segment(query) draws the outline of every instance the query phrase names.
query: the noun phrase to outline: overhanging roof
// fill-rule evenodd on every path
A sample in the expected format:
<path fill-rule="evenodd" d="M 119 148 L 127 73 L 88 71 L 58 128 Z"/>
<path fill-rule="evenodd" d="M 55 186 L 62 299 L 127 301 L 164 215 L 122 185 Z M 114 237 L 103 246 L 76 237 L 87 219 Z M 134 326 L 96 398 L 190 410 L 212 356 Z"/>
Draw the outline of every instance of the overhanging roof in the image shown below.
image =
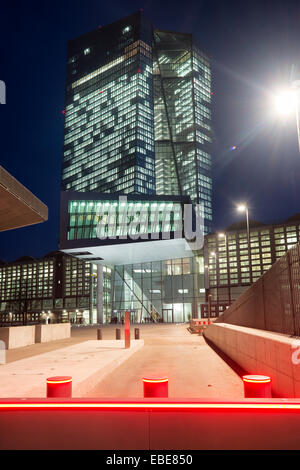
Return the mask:
<path fill-rule="evenodd" d="M 0 166 L 0 231 L 3 231 L 18 228 L 43 222 L 48 220 L 48 208 L 25 187 L 17 180 L 7 172 L 4 168 Z"/>
<path fill-rule="evenodd" d="M 87 261 L 92 260 L 90 261 L 96 264 L 115 265 L 134 264 L 144 262 L 164 260 L 168 259 L 192 257 L 193 253 L 187 241 L 183 238 L 177 238 L 179 239 L 163 240 L 156 240 L 134 243 L 127 243 L 102 246 L 88 246 L 85 250 L 82 246 L 81 248 L 63 249 L 62 251 L 68 254 L 73 255 L 80 259 Z M 84 253 L 86 250 L 86 254 L 79 255 L 79 252 Z"/>

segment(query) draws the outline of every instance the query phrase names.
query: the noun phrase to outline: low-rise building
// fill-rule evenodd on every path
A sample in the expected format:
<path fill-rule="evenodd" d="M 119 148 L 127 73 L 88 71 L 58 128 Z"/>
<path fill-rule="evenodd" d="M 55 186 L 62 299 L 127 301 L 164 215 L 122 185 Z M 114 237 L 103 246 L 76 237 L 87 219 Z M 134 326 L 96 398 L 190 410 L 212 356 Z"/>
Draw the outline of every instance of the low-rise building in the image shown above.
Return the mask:
<path fill-rule="evenodd" d="M 250 245 L 249 247 L 246 227 L 244 223 L 232 224 L 225 232 L 209 234 L 205 238 L 204 249 L 205 282 L 207 299 L 211 294 L 212 308 L 218 313 L 235 300 L 282 256 L 300 240 L 300 212 L 283 222 L 268 225 L 254 221 L 250 221 Z"/>
<path fill-rule="evenodd" d="M 10 263 L 1 262 L 0 267 L 0 325 L 11 324 L 26 324 L 51 321 L 70 321 L 74 323 L 88 323 L 96 321 L 97 298 L 97 270 L 95 265 L 58 251 L 48 253 L 43 258 L 37 259 L 27 256 Z M 111 269 L 103 266 L 103 308 L 111 310 L 110 290 L 111 286 Z"/>

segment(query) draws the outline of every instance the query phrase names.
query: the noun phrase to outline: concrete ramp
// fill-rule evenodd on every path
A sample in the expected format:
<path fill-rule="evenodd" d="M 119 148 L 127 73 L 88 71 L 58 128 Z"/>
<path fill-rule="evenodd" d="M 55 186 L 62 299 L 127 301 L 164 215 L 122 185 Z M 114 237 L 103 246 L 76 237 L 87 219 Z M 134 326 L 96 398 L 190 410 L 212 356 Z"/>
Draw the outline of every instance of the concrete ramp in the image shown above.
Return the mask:
<path fill-rule="evenodd" d="M 124 340 L 91 340 L 39 355 L 0 366 L 0 397 L 4 398 L 17 397 L 29 398 L 46 397 L 46 381 L 47 377 L 56 376 L 72 376 L 73 382 L 73 397 L 81 397 L 98 384 L 104 378 L 136 352 L 144 346 L 144 340 L 132 340 L 130 349 L 124 349 Z"/>

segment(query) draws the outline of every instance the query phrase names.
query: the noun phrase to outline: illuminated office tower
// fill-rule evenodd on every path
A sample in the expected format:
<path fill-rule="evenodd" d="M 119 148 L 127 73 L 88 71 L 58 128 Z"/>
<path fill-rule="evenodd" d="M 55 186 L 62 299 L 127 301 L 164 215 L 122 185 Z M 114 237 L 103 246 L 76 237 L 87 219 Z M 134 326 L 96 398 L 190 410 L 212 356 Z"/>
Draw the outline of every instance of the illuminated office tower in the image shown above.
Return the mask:
<path fill-rule="evenodd" d="M 64 145 L 62 173 L 62 191 L 92 191 L 104 193 L 189 195 L 194 203 L 203 203 L 204 224 L 206 233 L 210 231 L 212 218 L 211 201 L 211 113 L 210 66 L 207 57 L 196 48 L 192 35 L 158 30 L 145 17 L 142 12 L 135 14 L 72 40 L 68 44 Z"/>
<path fill-rule="evenodd" d="M 156 178 L 156 188 L 157 194 L 174 194 L 189 195 L 194 203 L 202 203 L 205 232 L 209 232 L 211 228 L 212 213 L 211 200 L 212 185 L 211 174 L 211 112 L 210 108 L 211 96 L 211 83 L 210 66 L 207 58 L 195 45 L 193 35 L 154 29 L 153 42 L 154 111 L 155 136 Z"/>
<path fill-rule="evenodd" d="M 84 261 L 97 264 L 98 289 L 97 318 L 98 323 L 109 321 L 128 308 L 136 321 L 184 321 L 199 314 L 201 304 L 205 302 L 203 254 L 199 248 L 195 249 L 186 233 L 176 229 L 180 221 L 185 229 L 189 224 L 184 212 L 185 207 L 201 203 L 202 219 L 194 225 L 205 233 L 210 232 L 212 219 L 211 202 L 211 81 L 209 60 L 196 46 L 192 35 L 156 29 L 141 11 L 72 40 L 68 44 L 64 138 L 60 227 L 60 250 Z M 101 305 L 103 271 L 105 266 L 110 266 L 112 291 L 111 311 Z M 141 220 L 139 227 L 131 227 L 134 207 Z M 157 207 L 157 220 L 151 211 L 153 207 Z M 128 209 L 124 225 L 121 214 Z M 91 311 L 89 322 L 94 321 L 95 312 Z"/>
<path fill-rule="evenodd" d="M 154 147 L 152 55 L 152 25 L 139 13 L 92 32 L 73 40 L 68 43 L 64 145 L 62 174 L 62 190 L 91 191 L 113 193 L 128 193 L 155 194 L 155 170 Z"/>

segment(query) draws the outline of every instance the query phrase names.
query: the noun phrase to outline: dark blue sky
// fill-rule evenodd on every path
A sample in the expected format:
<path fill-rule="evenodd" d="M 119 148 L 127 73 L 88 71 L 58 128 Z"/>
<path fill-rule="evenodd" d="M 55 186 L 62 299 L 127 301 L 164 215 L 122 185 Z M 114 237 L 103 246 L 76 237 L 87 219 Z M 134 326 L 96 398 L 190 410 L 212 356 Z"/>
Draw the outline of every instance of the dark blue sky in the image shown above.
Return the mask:
<path fill-rule="evenodd" d="M 61 168 L 66 46 L 67 40 L 128 15 L 141 8 L 157 27 L 194 33 L 202 47 L 211 56 L 213 76 L 213 118 L 214 140 L 213 170 L 214 184 L 213 208 L 215 229 L 222 229 L 239 219 L 234 209 L 234 203 L 248 199 L 252 218 L 266 222 L 280 220 L 300 211 L 300 155 L 298 151 L 295 119 L 278 120 L 271 108 L 270 91 L 290 83 L 292 70 L 300 69 L 300 1 L 237 0 L 134 1 L 56 0 L 50 2 L 17 1 L 1 6 L 0 57 L 0 79 L 7 83 L 7 104 L 0 106 L 1 164 L 49 207 L 49 222 L 35 226 L 1 233 L 0 259 L 11 260 L 23 255 L 40 256 L 57 248 L 58 239 L 60 175 Z M 238 150 L 229 150 L 235 144 Z"/>

